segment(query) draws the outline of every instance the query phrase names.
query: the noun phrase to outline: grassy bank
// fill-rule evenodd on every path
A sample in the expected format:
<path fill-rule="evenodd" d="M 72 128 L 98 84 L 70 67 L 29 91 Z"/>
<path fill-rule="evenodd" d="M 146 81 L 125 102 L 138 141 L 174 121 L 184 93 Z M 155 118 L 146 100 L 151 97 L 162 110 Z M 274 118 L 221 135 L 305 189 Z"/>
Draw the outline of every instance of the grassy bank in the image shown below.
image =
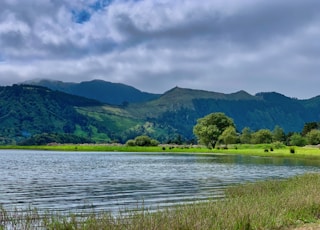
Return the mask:
<path fill-rule="evenodd" d="M 114 145 L 75 145 L 71 145 L 31 146 L 0 146 L 0 149 L 12 149 L 35 150 L 67 151 L 93 151 L 116 152 L 149 152 L 172 153 L 188 153 L 211 154 L 215 153 L 232 154 L 239 154 L 244 155 L 281 157 L 303 158 L 316 159 L 320 159 L 320 147 L 300 147 L 279 145 L 275 144 L 241 145 L 232 145 L 227 149 L 221 148 L 209 149 L 205 147 L 199 146 L 187 146 L 189 145 L 181 146 L 178 145 L 174 146 L 164 146 L 142 147 L 136 146 Z"/>
<path fill-rule="evenodd" d="M 41 215 L 35 210 L 30 210 L 25 213 L 21 211 L 9 212 L 0 208 L 0 229 L 4 229 L 4 226 L 11 229 L 34 229 L 40 225 L 46 229 L 138 229 L 231 229 L 290 229 L 308 223 L 318 222 L 320 217 L 320 174 L 308 174 L 281 181 L 274 180 L 241 185 L 227 189 L 226 194 L 226 199 L 222 200 L 176 206 L 169 209 L 153 212 L 148 212 L 148 210 L 142 210 L 131 212 L 127 215 L 122 215 L 115 217 L 108 213 L 95 213 L 85 216 L 78 216 L 71 214 L 68 216 L 62 216 L 56 213 Z"/>
<path fill-rule="evenodd" d="M 214 150 L 215 152 L 219 151 L 222 153 L 229 153 L 245 155 L 264 156 L 269 157 L 267 156 L 280 157 L 306 158 L 319 159 L 320 159 L 320 149 L 319 147 L 309 146 L 304 147 L 290 146 L 286 146 L 282 145 L 278 146 L 275 144 L 266 144 L 250 145 L 247 144 L 243 145 L 239 145 L 233 146 L 230 148 L 226 150 L 222 149 L 218 150 Z"/>

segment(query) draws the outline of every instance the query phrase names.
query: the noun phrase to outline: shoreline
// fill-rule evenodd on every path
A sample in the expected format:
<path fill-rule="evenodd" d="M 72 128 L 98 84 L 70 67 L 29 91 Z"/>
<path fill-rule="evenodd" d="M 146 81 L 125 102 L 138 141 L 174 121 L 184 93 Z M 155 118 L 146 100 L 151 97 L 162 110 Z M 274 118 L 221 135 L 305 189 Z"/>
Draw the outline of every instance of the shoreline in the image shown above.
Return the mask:
<path fill-rule="evenodd" d="M 240 145 L 231 145 L 228 149 L 222 148 L 209 149 L 203 146 L 177 145 L 163 145 L 148 147 L 119 145 L 109 144 L 54 144 L 56 145 L 34 146 L 0 146 L 0 150 L 32 150 L 55 151 L 96 152 L 132 152 L 157 153 L 180 154 L 210 155 L 222 154 L 241 155 L 265 157 L 276 157 L 299 158 L 320 160 L 320 148 L 316 146 L 296 147 L 298 146 L 282 146 L 278 147 L 273 144 L 268 144 L 250 145 L 246 144 Z"/>

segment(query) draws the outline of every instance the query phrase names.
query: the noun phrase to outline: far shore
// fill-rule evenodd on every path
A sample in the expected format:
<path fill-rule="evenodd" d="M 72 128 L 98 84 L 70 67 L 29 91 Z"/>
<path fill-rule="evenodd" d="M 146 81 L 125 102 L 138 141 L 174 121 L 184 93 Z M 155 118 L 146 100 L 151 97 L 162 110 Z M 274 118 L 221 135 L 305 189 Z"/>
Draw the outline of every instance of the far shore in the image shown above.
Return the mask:
<path fill-rule="evenodd" d="M 22 146 L 16 145 L 4 146 L 0 146 L 2 150 L 8 149 L 17 150 L 37 150 L 60 151 L 74 151 L 97 152 L 128 152 L 173 153 L 196 154 L 202 155 L 219 154 L 229 154 L 246 155 L 266 157 L 286 157 L 295 158 L 320 159 L 320 146 L 308 146 L 302 147 L 271 144 L 241 144 L 218 147 L 212 149 L 199 145 L 174 145 L 144 146 L 129 146 L 118 144 L 58 144 L 54 144 L 38 146 Z"/>

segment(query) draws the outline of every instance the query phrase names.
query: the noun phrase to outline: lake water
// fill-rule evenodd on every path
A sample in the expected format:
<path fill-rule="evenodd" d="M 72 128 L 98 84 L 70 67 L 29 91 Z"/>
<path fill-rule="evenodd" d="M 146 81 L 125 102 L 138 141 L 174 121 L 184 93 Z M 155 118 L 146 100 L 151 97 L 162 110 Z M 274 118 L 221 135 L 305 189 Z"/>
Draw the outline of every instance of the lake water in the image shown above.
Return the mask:
<path fill-rule="evenodd" d="M 150 208 L 165 207 L 173 204 L 220 198 L 223 197 L 226 186 L 251 181 L 273 178 L 285 178 L 308 172 L 319 172 L 320 162 L 278 158 L 270 158 L 222 155 L 206 156 L 145 153 L 84 152 L 21 151 L 9 150 L 0 150 L 0 204 L 7 209 L 33 207 L 43 210 L 67 212 L 84 212 L 93 210 L 102 210 L 114 212 L 124 208 L 134 208 L 143 205 Z"/>

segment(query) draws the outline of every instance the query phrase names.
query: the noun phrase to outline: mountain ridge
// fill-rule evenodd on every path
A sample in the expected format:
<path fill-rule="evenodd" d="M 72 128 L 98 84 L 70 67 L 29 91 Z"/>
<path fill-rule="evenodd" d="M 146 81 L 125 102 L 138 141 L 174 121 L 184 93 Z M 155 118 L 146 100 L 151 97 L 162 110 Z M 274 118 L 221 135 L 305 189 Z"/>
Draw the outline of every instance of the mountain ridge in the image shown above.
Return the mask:
<path fill-rule="evenodd" d="M 141 91 L 131 86 L 120 83 L 114 83 L 97 79 L 89 81 L 83 81 L 78 83 L 70 82 L 66 82 L 43 79 L 38 79 L 21 83 L 24 84 L 37 85 L 46 87 L 50 89 L 64 92 L 75 95 L 97 100 L 108 104 L 115 105 L 148 101 L 158 97 L 161 95 L 149 93 Z"/>
<path fill-rule="evenodd" d="M 320 96 L 302 100 L 291 98 L 277 92 L 264 92 L 252 95 L 242 90 L 228 94 L 199 90 L 174 87 L 163 94 L 151 100 L 133 103 L 127 103 L 119 105 L 113 105 L 51 89 L 42 86 L 30 85 L 14 85 L 0 88 L 0 143 L 13 143 L 21 141 L 29 136 L 46 132 L 68 133 L 89 138 L 96 142 L 110 142 L 115 141 L 123 143 L 127 140 L 138 135 L 148 135 L 162 142 L 166 142 L 179 136 L 186 140 L 194 139 L 192 130 L 198 119 L 210 113 L 217 112 L 222 112 L 233 119 L 239 132 L 245 127 L 255 130 L 266 128 L 271 130 L 277 125 L 281 127 L 287 132 L 300 132 L 306 122 L 320 121 Z"/>
<path fill-rule="evenodd" d="M 36 85 L 43 86 L 55 90 L 63 91 L 67 93 L 73 94 L 68 87 L 73 86 L 81 85 L 86 86 L 89 84 L 97 83 L 97 85 L 101 86 L 101 84 L 110 84 L 110 86 L 118 86 L 127 87 L 138 92 L 152 96 L 144 101 L 155 99 L 164 95 L 176 89 L 181 90 L 186 90 L 190 92 L 195 92 L 205 94 L 214 94 L 223 97 L 227 95 L 231 96 L 234 95 L 235 99 L 240 99 L 238 98 L 245 99 L 246 98 L 251 99 L 254 97 L 261 97 L 261 95 L 270 94 L 276 94 L 281 95 L 287 98 L 294 99 L 301 101 L 308 101 L 308 100 L 320 97 L 320 95 L 317 95 L 310 98 L 304 99 L 300 99 L 293 97 L 289 97 L 284 94 L 278 92 L 272 91 L 262 91 L 257 93 L 253 95 L 249 93 L 244 90 L 239 90 L 235 92 L 229 93 L 225 93 L 206 90 L 189 88 L 185 88 L 176 86 L 168 90 L 163 93 L 159 94 L 143 91 L 140 90 L 132 86 L 122 83 L 115 83 L 99 79 L 94 79 L 89 81 L 73 82 L 65 82 L 57 80 L 44 79 L 40 78 L 35 79 L 26 81 L 18 84 Z M 100 101 L 110 104 L 114 103 L 109 103 L 104 101 L 100 99 Z M 136 101 L 133 103 L 140 102 L 142 101 Z M 122 105 L 119 103 L 115 105 Z M 91 99 L 96 99 L 95 97 Z M 78 96 L 84 96 L 80 95 Z"/>

